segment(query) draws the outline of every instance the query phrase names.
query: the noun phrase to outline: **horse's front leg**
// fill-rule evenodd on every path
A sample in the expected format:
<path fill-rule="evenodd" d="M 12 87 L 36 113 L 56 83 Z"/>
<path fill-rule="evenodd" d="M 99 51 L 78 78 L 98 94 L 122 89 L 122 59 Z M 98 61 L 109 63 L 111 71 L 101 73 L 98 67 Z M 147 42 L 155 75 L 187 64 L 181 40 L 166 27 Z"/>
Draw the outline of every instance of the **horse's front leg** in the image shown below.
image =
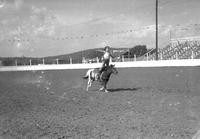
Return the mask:
<path fill-rule="evenodd" d="M 102 81 L 101 85 L 103 86 L 98 90 L 103 91 L 104 90 L 105 92 L 106 88 L 106 84 L 108 84 L 104 81 Z"/>
<path fill-rule="evenodd" d="M 103 86 L 105 92 L 109 92 L 107 89 L 107 82 L 106 80 Z"/>

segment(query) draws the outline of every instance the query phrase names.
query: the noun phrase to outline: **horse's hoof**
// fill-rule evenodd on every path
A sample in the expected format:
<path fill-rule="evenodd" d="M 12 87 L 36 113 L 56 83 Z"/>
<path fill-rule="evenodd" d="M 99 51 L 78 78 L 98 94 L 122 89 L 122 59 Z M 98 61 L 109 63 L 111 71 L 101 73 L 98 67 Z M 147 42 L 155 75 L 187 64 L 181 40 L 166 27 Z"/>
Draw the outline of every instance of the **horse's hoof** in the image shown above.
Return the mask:
<path fill-rule="evenodd" d="M 105 88 L 100 88 L 99 91 L 103 91 L 104 89 Z"/>
<path fill-rule="evenodd" d="M 106 93 L 110 92 L 106 89 L 103 91 Z"/>

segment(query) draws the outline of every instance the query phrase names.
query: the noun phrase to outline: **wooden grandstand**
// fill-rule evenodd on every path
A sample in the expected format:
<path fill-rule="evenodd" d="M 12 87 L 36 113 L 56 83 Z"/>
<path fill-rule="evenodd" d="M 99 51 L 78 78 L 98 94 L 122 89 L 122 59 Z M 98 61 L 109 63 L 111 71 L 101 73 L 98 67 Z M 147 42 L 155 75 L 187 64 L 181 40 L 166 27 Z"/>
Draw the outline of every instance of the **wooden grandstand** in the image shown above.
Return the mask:
<path fill-rule="evenodd" d="M 158 56 L 159 60 L 164 60 L 181 59 L 199 59 L 200 57 L 200 36 L 196 37 L 192 37 L 182 38 L 171 39 L 171 40 L 170 44 L 163 48 L 158 50 Z M 155 60 L 155 53 L 152 54 L 148 56 L 148 60 Z"/>

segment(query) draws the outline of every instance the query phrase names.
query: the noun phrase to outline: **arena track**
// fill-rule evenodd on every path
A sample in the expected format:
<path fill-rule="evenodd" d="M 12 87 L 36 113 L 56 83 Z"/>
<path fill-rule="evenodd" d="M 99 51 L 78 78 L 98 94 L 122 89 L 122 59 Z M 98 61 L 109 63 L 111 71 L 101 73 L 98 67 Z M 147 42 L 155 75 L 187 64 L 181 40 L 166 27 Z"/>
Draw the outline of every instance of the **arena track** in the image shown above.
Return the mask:
<path fill-rule="evenodd" d="M 99 84 L 95 83 L 92 87 L 89 92 L 85 92 L 86 82 L 81 77 L 85 74 L 86 70 L 68 70 L 46 71 L 8 72 L 0 72 L 0 139 L 51 139 L 72 138 L 77 139 L 81 138 L 86 139 L 99 138 L 127 139 L 144 138 L 153 139 L 157 138 L 176 139 L 191 139 L 200 128 L 200 69 L 199 67 L 164 67 L 162 68 L 129 68 L 119 69 L 119 73 L 117 76 L 113 75 L 108 85 L 109 93 L 99 92 Z"/>

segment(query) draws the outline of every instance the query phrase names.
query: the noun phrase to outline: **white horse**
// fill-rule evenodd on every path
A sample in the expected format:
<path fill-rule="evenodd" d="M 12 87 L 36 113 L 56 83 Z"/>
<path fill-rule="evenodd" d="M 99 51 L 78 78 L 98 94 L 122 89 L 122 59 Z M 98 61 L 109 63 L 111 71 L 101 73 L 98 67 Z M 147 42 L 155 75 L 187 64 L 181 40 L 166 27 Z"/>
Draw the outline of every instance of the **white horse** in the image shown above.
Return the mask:
<path fill-rule="evenodd" d="M 103 90 L 106 92 L 108 92 L 106 85 L 110 78 L 110 76 L 112 73 L 117 74 L 118 72 L 115 67 L 115 65 L 110 65 L 104 69 L 100 76 L 101 77 L 97 77 L 100 75 L 98 75 L 99 73 L 99 69 L 89 69 L 86 73 L 86 75 L 82 78 L 84 79 L 88 79 L 87 88 L 86 87 L 87 92 L 90 86 L 91 88 L 92 82 L 96 81 L 100 81 L 101 85 L 102 83 L 102 88 L 100 88 L 101 92 Z"/>

